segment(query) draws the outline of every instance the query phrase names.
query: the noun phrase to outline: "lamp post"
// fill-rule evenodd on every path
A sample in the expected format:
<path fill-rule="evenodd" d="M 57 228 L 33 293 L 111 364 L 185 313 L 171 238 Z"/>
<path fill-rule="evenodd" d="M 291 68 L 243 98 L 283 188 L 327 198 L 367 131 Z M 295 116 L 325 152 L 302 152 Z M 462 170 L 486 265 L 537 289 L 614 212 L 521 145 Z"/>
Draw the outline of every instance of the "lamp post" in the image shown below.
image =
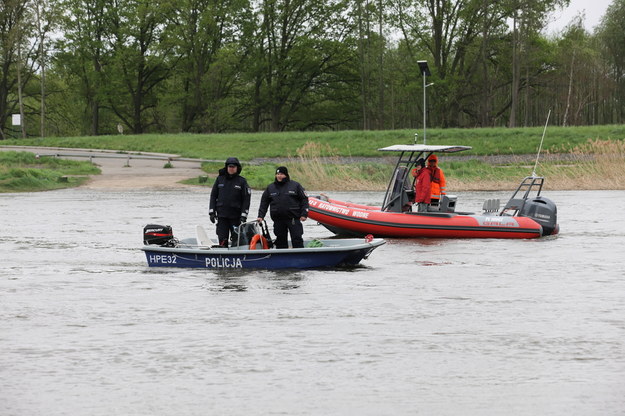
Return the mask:
<path fill-rule="evenodd" d="M 426 85 L 426 77 L 431 75 L 427 62 L 428 61 L 418 61 L 419 68 L 423 77 L 423 123 L 424 135 L 423 133 L 424 144 L 426 144 L 426 112 L 427 114 L 426 105 L 426 88 L 434 84 L 432 83 Z"/>

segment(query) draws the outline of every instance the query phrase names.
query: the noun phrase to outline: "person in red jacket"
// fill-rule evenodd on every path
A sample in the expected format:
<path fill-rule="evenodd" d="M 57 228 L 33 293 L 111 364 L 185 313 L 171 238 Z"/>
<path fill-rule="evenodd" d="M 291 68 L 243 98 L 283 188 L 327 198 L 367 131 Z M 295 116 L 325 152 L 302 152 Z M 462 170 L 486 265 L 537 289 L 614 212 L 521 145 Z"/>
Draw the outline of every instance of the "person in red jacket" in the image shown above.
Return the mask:
<path fill-rule="evenodd" d="M 431 205 L 437 207 L 437 210 L 440 205 L 439 203 L 442 196 L 446 194 L 446 183 L 445 176 L 442 170 L 438 166 L 438 159 L 436 155 L 433 154 L 428 157 L 428 167 L 431 172 Z"/>
<path fill-rule="evenodd" d="M 412 170 L 412 175 L 416 178 L 415 185 L 415 203 L 417 203 L 418 208 L 418 212 L 427 212 L 431 199 L 431 170 L 425 166 L 425 161 L 423 158 L 419 158 L 416 162 L 416 168 Z"/>

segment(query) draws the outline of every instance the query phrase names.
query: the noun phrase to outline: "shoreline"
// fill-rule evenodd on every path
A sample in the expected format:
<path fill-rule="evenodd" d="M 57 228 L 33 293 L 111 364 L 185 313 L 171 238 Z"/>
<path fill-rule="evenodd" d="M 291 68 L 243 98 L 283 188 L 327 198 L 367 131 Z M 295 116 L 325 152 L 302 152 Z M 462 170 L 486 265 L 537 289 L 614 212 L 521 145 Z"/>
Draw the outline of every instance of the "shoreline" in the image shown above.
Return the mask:
<path fill-rule="evenodd" d="M 180 182 L 190 179 L 209 176 L 201 168 L 202 163 L 210 160 L 182 158 L 178 155 L 149 152 L 123 152 L 112 150 L 81 149 L 50 147 L 10 146 L 0 146 L 0 151 L 27 151 L 46 157 L 60 157 L 65 159 L 85 161 L 89 160 L 101 169 L 100 175 L 90 175 L 87 181 L 78 187 L 89 189 L 96 189 L 117 191 L 151 189 L 162 190 L 183 189 L 204 191 L 207 186 L 189 185 Z M 450 188 L 466 191 L 492 191 L 509 190 L 519 185 L 516 180 L 474 182 L 468 183 L 448 177 Z M 450 156 L 446 155 L 445 160 L 449 162 L 457 161 L 482 160 L 495 165 L 503 165 L 511 163 L 525 163 L 532 166 L 536 159 L 535 155 Z M 338 164 L 349 163 L 385 162 L 395 164 L 389 157 L 374 158 L 354 157 L 331 157 L 325 162 Z M 579 155 L 546 153 L 541 155 L 541 159 L 551 161 L 561 161 L 565 163 L 579 161 Z M 297 161 L 292 158 L 258 158 L 245 163 L 255 164 L 270 163 L 282 164 Z M 557 180 L 552 181 L 546 180 L 545 190 L 569 190 L 571 185 L 559 184 Z M 369 189 L 373 192 L 385 191 L 378 189 Z M 164 168 L 167 163 L 172 168 Z M 214 159 L 209 162 L 219 162 Z"/>
<path fill-rule="evenodd" d="M 138 152 L 120 153 L 119 151 L 107 150 L 77 149 L 42 147 L 14 146 L 0 146 L 0 151 L 28 151 L 44 157 L 58 157 L 69 160 L 90 161 L 102 170 L 99 175 L 90 175 L 88 180 L 79 188 L 93 189 L 114 190 L 153 189 L 193 189 L 197 186 L 183 184 L 179 181 L 206 175 L 201 169 L 202 160 L 181 158 L 177 155 L 156 153 Z M 164 167 L 168 162 L 172 168 Z"/>

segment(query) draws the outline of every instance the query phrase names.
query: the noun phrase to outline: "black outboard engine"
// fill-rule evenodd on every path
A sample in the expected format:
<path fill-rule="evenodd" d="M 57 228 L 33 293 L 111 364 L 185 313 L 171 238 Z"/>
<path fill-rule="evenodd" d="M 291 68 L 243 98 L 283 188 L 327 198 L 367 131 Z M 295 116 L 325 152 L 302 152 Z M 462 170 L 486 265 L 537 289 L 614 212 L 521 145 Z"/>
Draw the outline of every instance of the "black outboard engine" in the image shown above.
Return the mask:
<path fill-rule="evenodd" d="M 148 224 L 144 227 L 143 234 L 143 240 L 145 245 L 150 245 L 150 244 L 162 246 L 167 247 L 174 247 L 176 244 L 173 234 L 172 227 L 167 225 Z"/>
<path fill-rule="evenodd" d="M 531 218 L 542 226 L 542 236 L 557 234 L 559 230 L 557 219 L 557 208 L 554 202 L 542 196 L 538 196 L 538 197 L 526 199 L 518 215 Z"/>

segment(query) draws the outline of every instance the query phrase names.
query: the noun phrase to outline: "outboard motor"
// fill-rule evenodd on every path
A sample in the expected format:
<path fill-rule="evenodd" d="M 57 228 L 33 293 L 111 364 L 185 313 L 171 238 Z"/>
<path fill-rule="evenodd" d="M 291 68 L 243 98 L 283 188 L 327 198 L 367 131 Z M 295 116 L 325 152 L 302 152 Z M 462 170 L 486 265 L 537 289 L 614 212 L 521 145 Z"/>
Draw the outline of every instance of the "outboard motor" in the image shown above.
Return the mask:
<path fill-rule="evenodd" d="M 559 230 L 557 222 L 557 208 L 554 202 L 542 196 L 538 196 L 538 197 L 527 199 L 520 210 L 518 215 L 531 218 L 542 226 L 542 236 L 557 234 Z"/>
<path fill-rule="evenodd" d="M 157 245 L 167 247 L 174 247 L 176 244 L 173 234 L 172 226 L 165 225 L 149 224 L 144 227 L 143 234 L 143 240 L 145 245 Z"/>

